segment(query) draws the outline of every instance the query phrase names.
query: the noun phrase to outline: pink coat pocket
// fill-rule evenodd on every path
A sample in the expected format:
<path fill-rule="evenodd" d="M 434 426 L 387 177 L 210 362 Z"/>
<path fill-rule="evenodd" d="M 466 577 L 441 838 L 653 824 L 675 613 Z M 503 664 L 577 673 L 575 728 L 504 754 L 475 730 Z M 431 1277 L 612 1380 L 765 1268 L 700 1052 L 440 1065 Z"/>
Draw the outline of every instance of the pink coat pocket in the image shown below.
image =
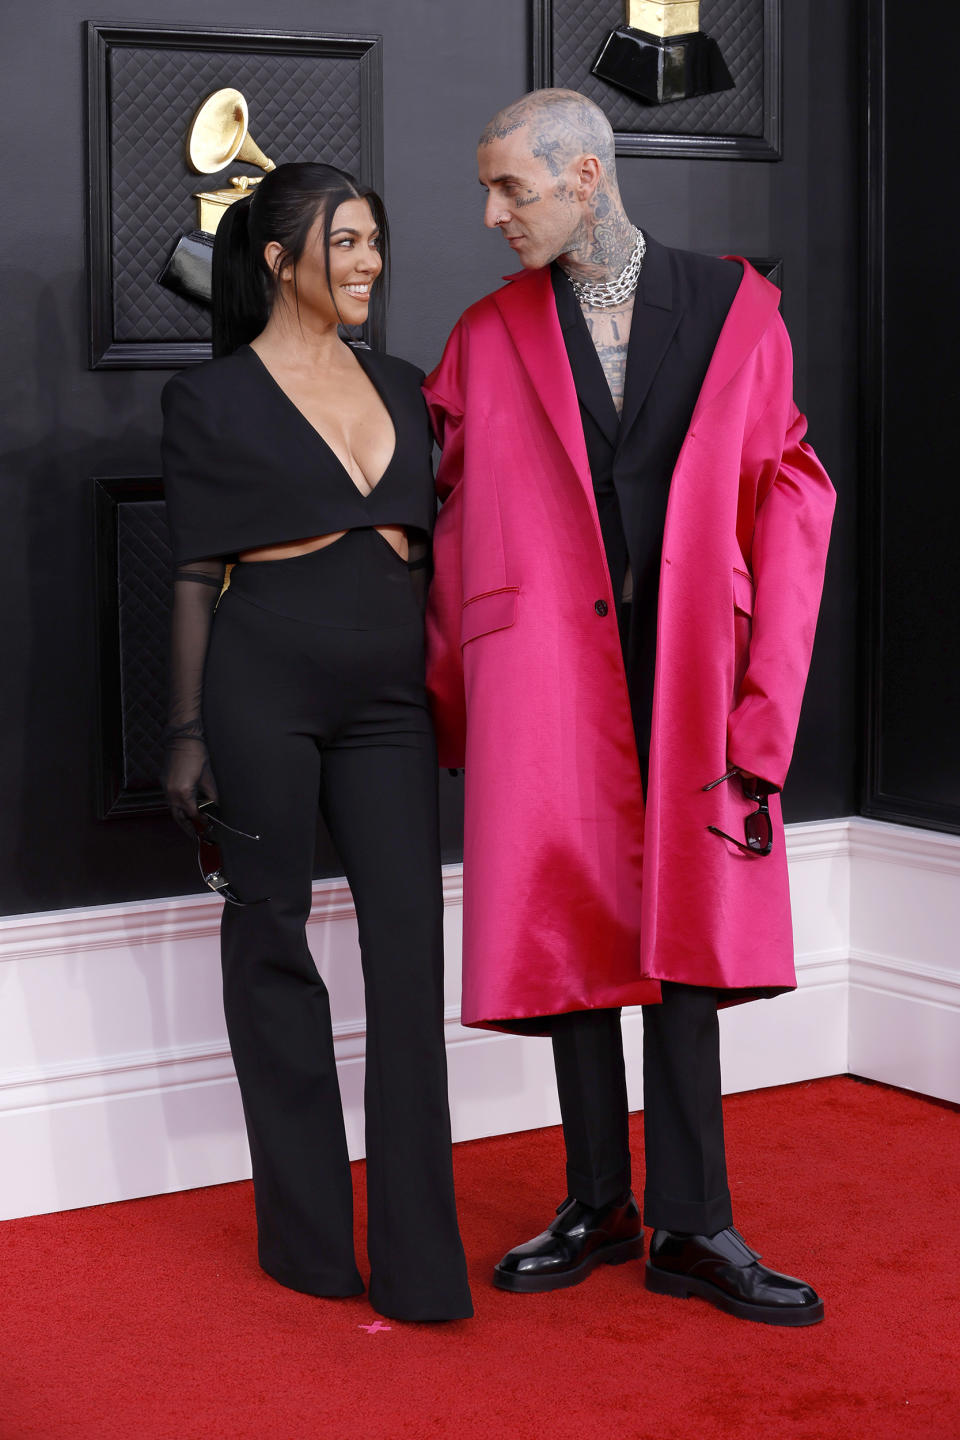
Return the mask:
<path fill-rule="evenodd" d="M 516 619 L 518 587 L 505 587 L 498 590 L 482 593 L 464 602 L 462 609 L 461 630 L 461 646 L 482 635 L 512 626 Z"/>
<path fill-rule="evenodd" d="M 749 651 L 752 632 L 752 619 L 754 607 L 754 584 L 749 575 L 735 568 L 732 573 L 733 583 L 734 637 L 734 670 L 732 698 L 732 707 L 738 703 L 740 691 L 749 661 Z"/>
<path fill-rule="evenodd" d="M 752 616 L 754 607 L 754 584 L 750 576 L 744 571 L 734 568 L 732 573 L 733 577 L 733 600 L 735 609 L 748 616 Z"/>

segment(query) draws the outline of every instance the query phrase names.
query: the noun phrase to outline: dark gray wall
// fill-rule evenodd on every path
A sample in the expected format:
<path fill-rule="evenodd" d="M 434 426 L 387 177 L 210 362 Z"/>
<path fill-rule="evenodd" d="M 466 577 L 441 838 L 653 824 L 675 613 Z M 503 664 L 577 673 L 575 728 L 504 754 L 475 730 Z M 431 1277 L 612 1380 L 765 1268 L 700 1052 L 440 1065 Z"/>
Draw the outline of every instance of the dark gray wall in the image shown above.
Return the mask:
<path fill-rule="evenodd" d="M 166 372 L 88 372 L 84 287 L 85 125 L 82 21 L 96 16 L 72 0 L 50 0 L 43 8 L 17 7 L 5 15 L 6 82 L 0 99 L 5 133 L 15 138 L 6 158 L 0 390 L 8 416 L 0 449 L 3 501 L 0 571 L 4 581 L 4 789 L 0 821 L 0 911 L 13 912 L 152 897 L 196 888 L 189 846 L 164 817 L 104 822 L 95 819 L 96 704 L 90 477 L 158 474 L 159 394 Z M 779 164 L 641 159 L 621 161 L 621 181 L 629 212 L 662 240 L 706 251 L 784 257 L 784 311 L 796 348 L 798 401 L 811 417 L 810 437 L 838 485 L 840 504 L 821 631 L 785 807 L 790 819 L 842 815 L 855 809 L 855 540 L 858 54 L 853 31 L 854 0 L 806 5 L 785 0 L 784 160 Z M 501 240 L 481 230 L 474 139 L 490 112 L 528 87 L 528 21 L 524 0 L 440 4 L 430 0 L 275 0 L 268 10 L 253 0 L 220 0 L 160 13 L 154 0 L 122 0 L 104 18 L 113 22 L 282 27 L 384 35 L 386 199 L 396 242 L 389 348 L 429 368 L 459 312 L 516 264 Z M 457 797 L 453 781 L 446 788 L 447 835 L 455 846 Z"/>
<path fill-rule="evenodd" d="M 904 103 L 900 41 L 895 12 L 877 0 L 868 0 L 871 122 L 867 156 L 867 278 L 864 335 L 864 543 L 867 636 L 866 717 L 868 732 L 863 809 L 869 816 L 960 833 L 960 769 L 956 761 L 960 716 L 960 675 L 956 655 L 960 624 L 960 592 L 956 580 L 960 501 L 956 477 L 955 415 L 949 397 L 956 394 L 956 327 L 960 304 L 960 279 L 955 264 L 939 269 L 934 283 L 921 283 L 904 260 L 916 235 L 936 234 L 943 228 L 942 151 L 935 138 L 952 133 L 954 96 L 948 84 L 926 86 L 915 103 Z M 958 18 L 950 16 L 943 43 L 960 37 Z"/>

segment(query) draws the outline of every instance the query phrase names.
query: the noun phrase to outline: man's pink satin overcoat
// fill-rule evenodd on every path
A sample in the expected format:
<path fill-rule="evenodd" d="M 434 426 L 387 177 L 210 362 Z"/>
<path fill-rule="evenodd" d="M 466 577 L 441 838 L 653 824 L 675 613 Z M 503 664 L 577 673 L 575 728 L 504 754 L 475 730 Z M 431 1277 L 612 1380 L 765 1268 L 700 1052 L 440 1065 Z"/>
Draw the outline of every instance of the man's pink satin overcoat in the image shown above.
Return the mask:
<path fill-rule="evenodd" d="M 615 613 L 576 395 L 547 270 L 526 272 L 464 313 L 425 389 L 443 455 L 437 478 L 441 497 L 428 621 L 428 679 L 443 765 L 465 767 L 463 1023 L 510 1028 L 511 1019 L 656 1000 L 659 979 L 731 989 L 795 986 L 784 836 L 777 795 L 770 797 L 776 835 L 771 857 L 748 856 L 706 830 L 711 823 L 738 837 L 751 806 L 736 781 L 702 791 L 733 764 L 780 786 L 788 770 L 814 636 L 834 499 L 829 480 L 803 436 L 806 422 L 793 403 L 791 351 L 774 287 L 747 266 L 710 364 L 672 479 L 663 541 L 649 788 L 645 810 Z"/>

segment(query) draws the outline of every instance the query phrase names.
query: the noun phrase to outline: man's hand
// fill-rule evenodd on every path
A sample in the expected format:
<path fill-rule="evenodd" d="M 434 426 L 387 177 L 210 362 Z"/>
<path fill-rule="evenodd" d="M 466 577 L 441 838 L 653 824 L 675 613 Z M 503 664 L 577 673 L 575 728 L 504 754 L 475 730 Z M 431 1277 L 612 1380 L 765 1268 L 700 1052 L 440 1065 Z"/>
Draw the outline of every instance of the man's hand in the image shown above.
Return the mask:
<path fill-rule="evenodd" d="M 704 793 L 711 790 L 737 776 L 740 780 L 745 794 L 750 797 L 771 794 L 779 791 L 779 787 L 733 765 L 727 772 L 702 787 Z"/>
<path fill-rule="evenodd" d="M 737 767 L 733 767 L 740 779 L 744 795 L 750 798 L 757 796 L 765 796 L 777 792 L 779 787 Z"/>

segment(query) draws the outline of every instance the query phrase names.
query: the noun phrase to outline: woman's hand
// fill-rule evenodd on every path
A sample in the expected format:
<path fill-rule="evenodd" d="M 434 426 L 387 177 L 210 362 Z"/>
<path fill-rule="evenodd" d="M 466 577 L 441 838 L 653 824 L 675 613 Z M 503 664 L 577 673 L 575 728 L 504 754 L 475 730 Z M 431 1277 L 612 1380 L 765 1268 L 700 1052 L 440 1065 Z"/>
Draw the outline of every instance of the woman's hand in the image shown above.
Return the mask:
<path fill-rule="evenodd" d="M 189 736 L 174 736 L 167 740 L 161 783 L 174 820 L 192 839 L 195 833 L 193 822 L 199 817 L 198 794 L 202 794 L 205 799 L 216 802 L 218 798 L 205 743 L 201 738 Z"/>

